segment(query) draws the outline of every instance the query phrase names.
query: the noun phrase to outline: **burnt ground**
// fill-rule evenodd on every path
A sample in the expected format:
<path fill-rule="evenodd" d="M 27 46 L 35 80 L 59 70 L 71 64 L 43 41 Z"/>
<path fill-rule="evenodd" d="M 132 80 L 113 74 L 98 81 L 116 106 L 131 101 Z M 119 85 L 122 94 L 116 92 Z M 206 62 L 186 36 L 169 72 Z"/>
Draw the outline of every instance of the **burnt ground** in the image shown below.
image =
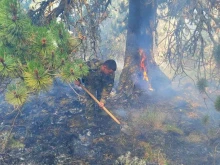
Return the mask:
<path fill-rule="evenodd" d="M 206 112 L 205 108 L 199 103 L 187 99 L 187 94 L 183 95 L 177 92 L 169 91 L 168 93 L 174 92 L 173 97 L 167 95 L 159 96 L 156 94 L 149 96 L 144 95 L 137 100 L 124 100 L 119 103 L 117 99 L 110 100 L 106 107 L 113 112 L 123 124 L 119 125 L 113 121 L 110 117 L 103 114 L 97 116 L 96 121 L 97 126 L 93 127 L 88 127 L 84 118 L 84 112 L 85 108 L 82 102 L 69 86 L 56 81 L 54 86 L 49 92 L 41 94 L 37 96 L 32 96 L 22 109 L 21 113 L 15 122 L 11 137 L 4 151 L 0 152 L 0 164 L 3 165 L 105 165 L 114 165 L 116 158 L 120 164 L 125 164 L 125 158 L 130 165 L 136 164 L 140 164 L 142 159 L 149 165 L 215 165 L 220 164 L 220 147 L 219 114 L 217 113 L 213 116 Z M 3 145 L 15 117 L 18 111 L 13 111 L 13 107 L 7 104 L 2 93 L 0 100 L 0 144 Z M 117 159 L 124 154 L 124 160 Z M 81 94 L 82 90 L 74 89 Z"/>

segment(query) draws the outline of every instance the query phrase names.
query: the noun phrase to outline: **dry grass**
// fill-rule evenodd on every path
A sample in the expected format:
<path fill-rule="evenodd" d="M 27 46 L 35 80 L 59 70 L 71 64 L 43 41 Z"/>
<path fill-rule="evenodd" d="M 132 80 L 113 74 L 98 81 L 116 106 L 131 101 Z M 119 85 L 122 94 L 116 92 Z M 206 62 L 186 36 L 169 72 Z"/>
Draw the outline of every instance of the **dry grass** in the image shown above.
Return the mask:
<path fill-rule="evenodd" d="M 199 118 L 198 114 L 195 112 L 188 112 L 186 113 L 189 118 Z"/>
<path fill-rule="evenodd" d="M 144 142 L 140 142 L 139 145 L 144 148 L 145 152 L 143 159 L 144 159 L 148 162 L 150 163 L 153 162 L 158 164 L 159 165 L 164 165 L 168 164 L 168 160 L 166 158 L 165 154 L 161 152 L 162 151 L 158 149 L 156 150 L 152 149 L 151 145 L 148 143 Z"/>
<path fill-rule="evenodd" d="M 159 108 L 155 107 L 148 107 L 147 109 L 139 110 L 141 111 L 136 111 L 131 114 L 132 123 L 133 127 L 134 127 L 140 130 L 140 129 L 149 128 L 149 127 L 155 129 L 162 129 L 163 125 L 167 118 L 167 113 L 160 110 Z"/>
<path fill-rule="evenodd" d="M 196 143 L 203 142 L 201 141 L 207 140 L 204 135 L 194 132 L 191 133 L 186 137 L 186 141 Z"/>
<path fill-rule="evenodd" d="M 82 125 L 82 124 L 79 120 L 71 119 L 68 121 L 68 126 L 71 127 L 78 127 Z"/>
<path fill-rule="evenodd" d="M 65 105 L 71 102 L 71 100 L 69 99 L 64 98 L 60 101 L 60 105 Z"/>

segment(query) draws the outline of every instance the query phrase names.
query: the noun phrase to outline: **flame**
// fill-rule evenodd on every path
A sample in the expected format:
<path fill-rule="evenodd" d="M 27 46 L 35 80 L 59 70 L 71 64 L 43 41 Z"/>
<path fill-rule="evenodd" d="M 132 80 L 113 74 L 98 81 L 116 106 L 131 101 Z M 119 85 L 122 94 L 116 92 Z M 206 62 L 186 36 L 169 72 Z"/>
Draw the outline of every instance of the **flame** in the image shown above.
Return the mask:
<path fill-rule="evenodd" d="M 146 56 L 145 51 L 144 53 L 143 49 L 139 49 L 139 53 L 141 57 L 141 61 L 140 64 L 141 71 L 143 71 L 143 79 L 147 81 L 149 81 L 148 75 L 147 74 L 147 70 L 145 65 L 145 61 L 147 57 Z"/>
<path fill-rule="evenodd" d="M 141 57 L 140 67 L 142 72 L 143 72 L 143 80 L 147 80 L 145 81 L 149 82 L 148 84 L 149 88 L 149 90 L 151 90 L 152 92 L 153 88 L 152 88 L 150 83 L 149 80 L 147 72 L 147 66 L 145 65 L 145 61 L 147 58 L 146 54 L 143 49 L 139 49 L 139 53 Z"/>

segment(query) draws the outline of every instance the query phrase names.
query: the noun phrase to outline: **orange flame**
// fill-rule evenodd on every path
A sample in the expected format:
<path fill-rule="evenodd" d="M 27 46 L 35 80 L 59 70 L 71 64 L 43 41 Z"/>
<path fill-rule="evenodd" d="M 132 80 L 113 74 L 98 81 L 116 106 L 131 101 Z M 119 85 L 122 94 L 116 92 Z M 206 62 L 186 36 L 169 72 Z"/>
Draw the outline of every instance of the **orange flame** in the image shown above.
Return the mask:
<path fill-rule="evenodd" d="M 145 64 L 146 57 L 147 59 L 145 52 L 144 53 L 143 49 L 139 49 L 139 53 L 141 57 L 140 67 L 142 72 L 143 70 L 143 79 L 147 81 L 149 81 L 147 73 L 147 70 Z"/>
<path fill-rule="evenodd" d="M 139 49 L 139 53 L 141 57 L 140 67 L 142 72 L 143 70 L 143 80 L 146 80 L 148 83 L 149 80 L 147 72 L 147 68 L 145 64 L 145 61 L 147 58 L 146 54 L 143 49 Z M 150 81 L 148 84 L 149 90 L 153 91 L 153 88 L 151 86 Z"/>

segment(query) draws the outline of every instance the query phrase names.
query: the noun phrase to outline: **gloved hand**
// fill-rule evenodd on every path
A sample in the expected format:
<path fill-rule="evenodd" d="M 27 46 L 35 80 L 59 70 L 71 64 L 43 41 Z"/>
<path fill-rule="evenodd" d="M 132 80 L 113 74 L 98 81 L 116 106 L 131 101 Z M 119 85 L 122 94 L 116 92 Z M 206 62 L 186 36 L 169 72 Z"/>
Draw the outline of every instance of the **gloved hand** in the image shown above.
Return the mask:
<path fill-rule="evenodd" d="M 104 106 L 104 103 L 103 102 L 99 102 L 100 109 L 101 108 L 105 107 Z"/>

